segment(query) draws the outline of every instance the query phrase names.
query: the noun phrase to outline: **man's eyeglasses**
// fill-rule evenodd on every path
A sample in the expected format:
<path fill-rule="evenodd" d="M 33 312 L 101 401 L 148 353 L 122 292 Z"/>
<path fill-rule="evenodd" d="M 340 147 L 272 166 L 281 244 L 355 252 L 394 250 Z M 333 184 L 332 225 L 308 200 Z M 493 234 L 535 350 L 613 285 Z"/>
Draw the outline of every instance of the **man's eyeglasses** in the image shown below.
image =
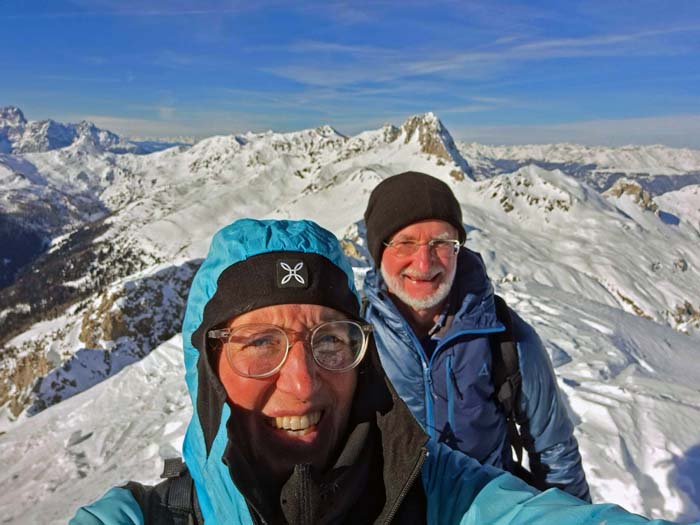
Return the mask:
<path fill-rule="evenodd" d="M 457 254 L 462 244 L 459 240 L 453 239 L 432 239 L 426 242 L 420 242 L 413 240 L 403 240 L 387 242 L 382 243 L 387 247 L 393 249 L 397 257 L 406 257 L 414 255 L 418 250 L 420 246 L 427 245 L 430 251 L 437 256 L 447 258 Z"/>
<path fill-rule="evenodd" d="M 244 377 L 255 378 L 265 378 L 277 373 L 282 367 L 287 357 L 293 341 L 302 337 L 309 345 L 315 362 L 324 369 L 336 372 L 347 371 L 357 366 L 361 361 L 366 351 L 372 326 L 349 320 L 340 320 L 322 323 L 304 334 L 286 330 L 273 324 L 251 324 L 238 326 L 232 329 L 210 330 L 207 334 L 209 338 L 222 340 L 225 354 L 230 365 L 236 373 Z"/>

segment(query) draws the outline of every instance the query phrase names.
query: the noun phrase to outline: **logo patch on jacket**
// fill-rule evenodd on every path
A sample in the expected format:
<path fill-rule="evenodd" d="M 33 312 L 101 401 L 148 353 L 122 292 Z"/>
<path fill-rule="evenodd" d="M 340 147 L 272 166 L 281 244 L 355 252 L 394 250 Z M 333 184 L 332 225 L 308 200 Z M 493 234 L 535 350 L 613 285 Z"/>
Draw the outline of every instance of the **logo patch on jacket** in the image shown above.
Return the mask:
<path fill-rule="evenodd" d="M 490 373 L 486 362 L 484 362 L 478 374 L 478 376 L 482 377 L 480 376 L 490 377 Z"/>
<path fill-rule="evenodd" d="M 277 260 L 277 286 L 280 288 L 308 288 L 308 271 L 303 261 L 297 260 Z"/>

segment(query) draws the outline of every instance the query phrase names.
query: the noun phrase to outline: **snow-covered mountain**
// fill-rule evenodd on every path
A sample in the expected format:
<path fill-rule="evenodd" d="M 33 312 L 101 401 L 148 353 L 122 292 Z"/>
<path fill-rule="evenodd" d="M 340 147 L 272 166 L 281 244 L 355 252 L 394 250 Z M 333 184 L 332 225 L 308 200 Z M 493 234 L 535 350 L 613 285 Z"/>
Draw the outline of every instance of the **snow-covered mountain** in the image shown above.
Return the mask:
<path fill-rule="evenodd" d="M 559 169 L 570 176 L 583 179 L 598 190 L 605 191 L 621 178 L 632 177 L 646 190 L 656 195 L 679 189 L 690 184 L 700 184 L 700 150 L 676 149 L 659 145 L 651 146 L 628 146 L 616 148 L 586 146 L 570 144 L 512 146 L 490 146 L 473 143 L 460 143 L 458 149 L 474 169 L 476 178 L 488 178 L 496 174 L 512 172 L 523 166 L 534 164 L 548 170 Z"/>
<path fill-rule="evenodd" d="M 138 152 L 137 146 L 122 139 L 117 135 L 109 131 L 100 129 L 90 122 L 84 121 L 77 124 L 65 124 L 49 119 L 38 121 L 27 121 L 23 113 L 19 108 L 12 106 L 0 107 L 0 153 L 26 153 L 48 151 L 67 147 L 77 142 L 87 143 L 95 147 L 106 151 L 121 152 Z"/>
<path fill-rule="evenodd" d="M 640 514 L 700 520 L 700 445 L 697 430 L 700 426 L 700 203 L 700 152 L 656 147 L 592 148 L 570 145 L 497 147 L 456 143 L 436 115 L 426 114 L 348 138 L 328 126 L 290 133 L 256 133 L 214 137 L 149 154 L 117 153 L 80 139 L 58 149 L 0 154 L 0 268 L 13 266 L 0 293 L 0 433 L 0 462 L 12 466 L 0 474 L 0 507 L 10 523 L 63 522 L 74 507 L 126 479 L 156 480 L 162 459 L 178 448 L 189 411 L 177 348 L 186 291 L 214 231 L 238 217 L 312 218 L 338 235 L 353 263 L 359 285 L 369 263 L 361 218 L 370 190 L 383 178 L 408 169 L 429 172 L 450 184 L 462 205 L 470 247 L 481 252 L 498 292 L 538 330 L 553 360 L 574 421 L 595 500 L 613 500 Z M 14 138 L 24 119 L 19 110 L 3 112 L 0 135 Z M 27 245 L 24 261 L 12 261 Z"/>

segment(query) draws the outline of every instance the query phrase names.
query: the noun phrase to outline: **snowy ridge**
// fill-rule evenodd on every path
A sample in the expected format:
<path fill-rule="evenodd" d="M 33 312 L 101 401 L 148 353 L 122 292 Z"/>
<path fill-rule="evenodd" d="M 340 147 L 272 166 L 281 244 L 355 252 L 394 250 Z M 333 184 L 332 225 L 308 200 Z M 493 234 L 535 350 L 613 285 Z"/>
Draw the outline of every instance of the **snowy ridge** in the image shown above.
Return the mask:
<path fill-rule="evenodd" d="M 476 163 L 480 160 L 485 163 L 502 160 L 512 160 L 521 162 L 540 161 L 551 163 L 567 163 L 583 165 L 595 165 L 599 170 L 604 171 L 670 175 L 700 171 L 700 151 L 688 149 L 679 149 L 658 145 L 648 146 L 600 147 L 569 144 L 502 146 L 491 146 L 472 143 L 460 143 L 459 150 L 463 155 Z"/>
<path fill-rule="evenodd" d="M 353 262 L 359 287 L 368 259 L 361 218 L 370 190 L 386 177 L 407 170 L 430 172 L 450 185 L 462 206 L 470 247 L 480 252 L 499 293 L 538 330 L 551 356 L 571 410 L 594 498 L 612 500 L 638 513 L 684 520 L 700 519 L 700 443 L 696 440 L 700 419 L 697 354 L 700 343 L 700 209 L 693 151 L 649 148 L 587 148 L 570 145 L 540 146 L 540 161 L 533 161 L 532 146 L 504 148 L 456 145 L 436 115 L 428 114 L 347 138 L 328 126 L 290 133 L 251 133 L 214 137 L 145 155 L 104 151 L 89 140 L 51 151 L 0 154 L 0 238 L 11 244 L 32 231 L 44 234 L 50 247 L 0 290 L 0 462 L 13 466 L 0 476 L 0 507 L 11 523 L 63 522 L 77 505 L 128 479 L 154 481 L 161 470 L 161 459 L 177 448 L 188 412 L 176 335 L 189 282 L 215 231 L 238 217 L 312 218 L 338 235 Z M 636 171 L 644 166 L 676 167 L 672 175 L 645 176 Z M 4 111 L 5 129 L 21 121 L 17 112 Z M 15 249 L 0 253 L 0 261 L 17 256 Z M 595 152 L 602 167 L 590 165 Z"/>
<path fill-rule="evenodd" d="M 100 129 L 90 122 L 84 121 L 77 124 L 63 124 L 50 119 L 39 121 L 27 121 L 20 109 L 10 106 L 0 108 L 0 152 L 7 153 L 26 153 L 47 151 L 63 148 L 77 143 L 81 143 L 104 151 L 123 152 L 138 152 L 138 146 L 122 139 L 117 135 L 109 131 Z"/>

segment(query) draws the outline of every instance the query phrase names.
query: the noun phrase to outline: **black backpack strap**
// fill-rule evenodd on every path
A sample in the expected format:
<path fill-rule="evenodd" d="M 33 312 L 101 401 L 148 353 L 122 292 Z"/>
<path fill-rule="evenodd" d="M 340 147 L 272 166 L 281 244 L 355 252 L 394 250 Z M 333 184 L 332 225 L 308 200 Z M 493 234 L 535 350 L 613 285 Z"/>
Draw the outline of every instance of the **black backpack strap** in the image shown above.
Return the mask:
<path fill-rule="evenodd" d="M 369 299 L 365 296 L 363 294 L 361 302 L 360 316 L 361 318 L 365 318 L 365 314 L 366 314 L 369 303 Z"/>
<path fill-rule="evenodd" d="M 160 477 L 171 480 L 167 496 L 166 504 L 168 508 L 174 515 L 181 516 L 183 520 L 182 525 L 189 525 L 195 522 L 189 518 L 193 518 L 193 503 L 194 483 L 184 462 L 179 458 L 165 458 L 164 470 Z"/>
<path fill-rule="evenodd" d="M 498 295 L 494 295 L 497 319 L 505 326 L 505 331 L 494 335 L 491 339 L 492 363 L 492 378 L 494 383 L 496 400 L 506 416 L 510 442 L 515 452 L 517 465 L 522 464 L 523 446 L 523 441 L 517 426 L 516 409 L 519 398 L 522 381 L 511 313 L 504 299 Z"/>
<path fill-rule="evenodd" d="M 181 458 L 165 459 L 164 470 L 160 478 L 165 478 L 164 481 L 155 486 L 146 486 L 133 482 L 128 483 L 125 487 L 131 492 L 143 512 L 145 525 L 195 525 L 203 523 L 194 488 L 194 483 L 185 464 Z"/>

